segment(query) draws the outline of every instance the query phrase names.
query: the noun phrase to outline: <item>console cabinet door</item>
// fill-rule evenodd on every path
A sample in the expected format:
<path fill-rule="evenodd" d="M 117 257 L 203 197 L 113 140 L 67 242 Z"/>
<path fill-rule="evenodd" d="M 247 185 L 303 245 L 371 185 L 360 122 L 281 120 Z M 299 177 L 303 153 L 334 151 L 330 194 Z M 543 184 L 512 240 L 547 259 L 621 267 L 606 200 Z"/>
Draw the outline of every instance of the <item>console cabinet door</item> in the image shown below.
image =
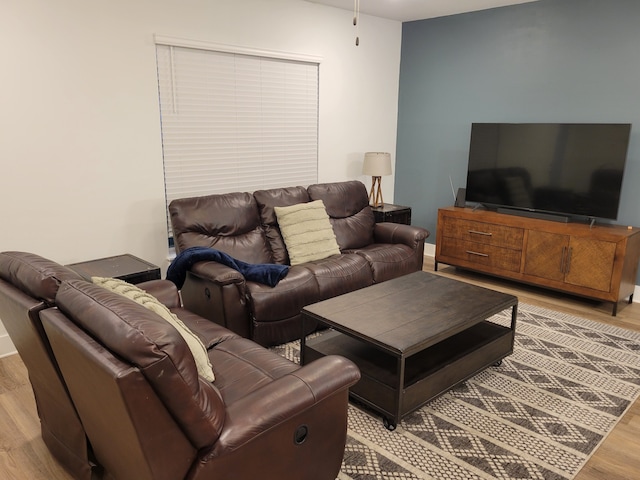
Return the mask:
<path fill-rule="evenodd" d="M 565 235 L 533 230 L 529 230 L 525 253 L 524 274 L 550 280 L 563 281 L 564 277 L 565 262 L 569 244 L 569 236 Z"/>
<path fill-rule="evenodd" d="M 588 238 L 539 231 L 529 230 L 527 244 L 525 252 L 524 274 L 606 292 L 611 290 L 616 243 Z"/>
<path fill-rule="evenodd" d="M 571 237 L 569 248 L 569 256 L 565 276 L 565 282 L 574 285 L 590 288 L 601 291 L 607 292 L 611 291 L 613 270 L 616 247 L 616 243 L 612 242 L 580 237 Z"/>

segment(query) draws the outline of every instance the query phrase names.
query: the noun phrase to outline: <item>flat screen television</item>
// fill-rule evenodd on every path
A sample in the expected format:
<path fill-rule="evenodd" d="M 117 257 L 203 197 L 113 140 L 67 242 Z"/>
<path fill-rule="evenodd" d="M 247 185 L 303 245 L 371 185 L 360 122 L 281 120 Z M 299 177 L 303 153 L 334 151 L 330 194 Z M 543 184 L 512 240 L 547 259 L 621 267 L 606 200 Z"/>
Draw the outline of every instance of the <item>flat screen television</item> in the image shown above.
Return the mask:
<path fill-rule="evenodd" d="M 623 175 L 627 154 L 631 124 L 506 123 L 472 123 L 466 189 L 466 200 L 505 212 L 533 216 L 537 213 L 544 217 L 557 215 L 561 222 L 574 217 L 617 219 Z"/>

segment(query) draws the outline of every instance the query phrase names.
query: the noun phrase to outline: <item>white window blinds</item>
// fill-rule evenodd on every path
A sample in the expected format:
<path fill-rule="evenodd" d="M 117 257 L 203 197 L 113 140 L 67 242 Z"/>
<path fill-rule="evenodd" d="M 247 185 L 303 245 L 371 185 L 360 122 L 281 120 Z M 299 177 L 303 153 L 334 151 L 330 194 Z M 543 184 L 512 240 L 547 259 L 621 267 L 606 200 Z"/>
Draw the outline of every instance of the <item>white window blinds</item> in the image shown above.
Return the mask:
<path fill-rule="evenodd" d="M 166 197 L 167 205 L 176 198 L 300 185 L 305 186 L 317 182 L 318 92 L 318 63 L 177 46 L 157 44 L 157 57 Z"/>

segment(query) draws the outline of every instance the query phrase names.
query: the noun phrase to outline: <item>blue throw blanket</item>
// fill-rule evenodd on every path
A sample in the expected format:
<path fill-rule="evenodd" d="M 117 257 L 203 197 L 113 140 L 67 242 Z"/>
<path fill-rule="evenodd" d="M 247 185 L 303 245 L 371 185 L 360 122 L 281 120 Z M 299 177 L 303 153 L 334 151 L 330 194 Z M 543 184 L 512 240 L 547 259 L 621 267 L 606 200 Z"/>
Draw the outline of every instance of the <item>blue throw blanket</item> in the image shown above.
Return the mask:
<path fill-rule="evenodd" d="M 181 289 L 186 278 L 187 271 L 196 263 L 202 261 L 215 261 L 239 271 L 247 280 L 268 285 L 272 287 L 276 286 L 279 281 L 287 275 L 289 266 L 276 264 L 251 264 L 237 260 L 225 253 L 208 247 L 191 247 L 178 254 L 168 268 L 166 278 L 176 284 L 177 288 Z"/>

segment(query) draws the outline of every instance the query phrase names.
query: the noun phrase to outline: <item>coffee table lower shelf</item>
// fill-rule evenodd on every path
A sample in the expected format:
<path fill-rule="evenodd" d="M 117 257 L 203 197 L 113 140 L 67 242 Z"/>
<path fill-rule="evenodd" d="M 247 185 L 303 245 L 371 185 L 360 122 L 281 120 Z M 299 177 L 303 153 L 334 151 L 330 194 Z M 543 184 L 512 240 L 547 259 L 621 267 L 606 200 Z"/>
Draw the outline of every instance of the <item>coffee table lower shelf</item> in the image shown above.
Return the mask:
<path fill-rule="evenodd" d="M 441 394 L 489 366 L 500 363 L 502 359 L 513 352 L 514 329 L 505 327 L 489 321 L 483 321 L 426 349 L 407 357 L 396 355 L 375 345 L 333 330 L 327 330 L 314 338 L 307 339 L 304 348 L 304 364 L 326 355 L 341 355 L 351 360 L 360 368 L 362 376 L 359 382 L 350 389 L 350 396 L 381 413 L 386 427 L 392 431 L 402 417 L 414 411 Z"/>

